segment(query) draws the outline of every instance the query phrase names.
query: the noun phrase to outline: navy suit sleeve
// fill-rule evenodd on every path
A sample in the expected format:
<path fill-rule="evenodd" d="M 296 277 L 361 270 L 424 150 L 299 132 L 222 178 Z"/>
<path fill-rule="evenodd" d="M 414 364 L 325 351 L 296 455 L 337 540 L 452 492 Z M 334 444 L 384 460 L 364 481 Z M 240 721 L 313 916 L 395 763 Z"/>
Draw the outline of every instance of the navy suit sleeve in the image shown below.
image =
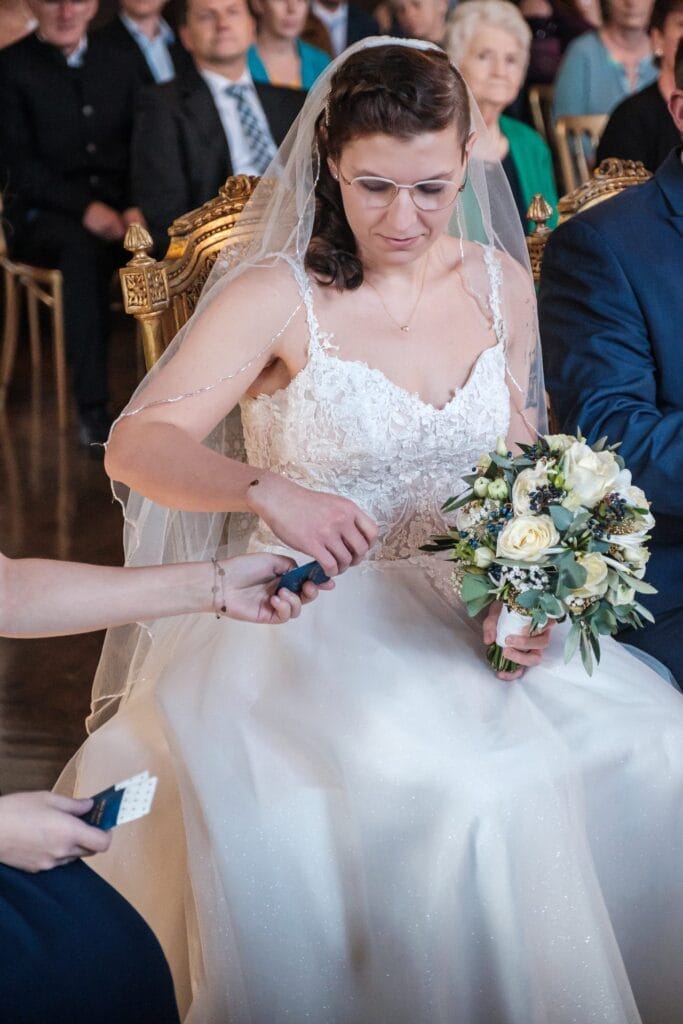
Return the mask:
<path fill-rule="evenodd" d="M 547 385 L 563 429 L 572 433 L 579 427 L 591 442 L 606 434 L 611 442 L 621 441 L 620 451 L 637 484 L 644 489 L 657 512 L 681 517 L 680 483 L 683 478 L 683 412 L 664 413 L 657 405 L 658 373 L 643 312 L 617 254 L 592 225 L 578 216 L 557 230 L 549 240 L 544 257 L 539 298 L 539 310 Z"/>
<path fill-rule="evenodd" d="M 160 86 L 153 85 L 141 90 L 138 99 L 134 125 L 131 158 L 132 191 L 135 204 L 144 214 L 158 250 L 164 249 L 168 241 L 167 230 L 173 220 L 191 208 L 187 173 L 172 103 L 167 101 Z"/>

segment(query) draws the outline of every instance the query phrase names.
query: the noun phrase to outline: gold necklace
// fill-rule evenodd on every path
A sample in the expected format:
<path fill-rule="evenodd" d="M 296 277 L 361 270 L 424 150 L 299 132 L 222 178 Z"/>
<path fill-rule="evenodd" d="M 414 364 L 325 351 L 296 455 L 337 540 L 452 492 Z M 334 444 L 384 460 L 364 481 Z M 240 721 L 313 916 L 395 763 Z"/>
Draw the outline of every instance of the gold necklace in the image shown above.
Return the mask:
<path fill-rule="evenodd" d="M 423 292 L 426 275 L 428 256 L 426 256 L 419 288 L 417 298 L 407 319 L 403 324 L 394 317 L 390 312 L 376 287 L 367 278 L 365 282 L 376 294 L 386 314 L 401 331 L 405 333 L 409 332 L 411 323 L 414 317 Z"/>

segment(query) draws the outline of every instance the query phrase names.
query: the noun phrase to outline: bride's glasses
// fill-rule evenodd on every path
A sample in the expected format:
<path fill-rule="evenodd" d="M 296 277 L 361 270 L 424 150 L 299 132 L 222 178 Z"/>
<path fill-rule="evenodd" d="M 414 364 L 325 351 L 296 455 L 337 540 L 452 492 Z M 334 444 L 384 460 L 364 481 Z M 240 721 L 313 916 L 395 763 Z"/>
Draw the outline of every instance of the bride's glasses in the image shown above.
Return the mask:
<path fill-rule="evenodd" d="M 370 209 L 378 209 L 390 206 L 402 188 L 408 190 L 415 206 L 426 213 L 445 209 L 455 201 L 461 188 L 458 184 L 450 180 L 432 179 L 417 182 L 413 184 L 399 184 L 390 179 L 371 176 L 359 176 L 349 180 L 339 171 L 339 175 L 346 184 L 352 187 L 365 206 Z"/>

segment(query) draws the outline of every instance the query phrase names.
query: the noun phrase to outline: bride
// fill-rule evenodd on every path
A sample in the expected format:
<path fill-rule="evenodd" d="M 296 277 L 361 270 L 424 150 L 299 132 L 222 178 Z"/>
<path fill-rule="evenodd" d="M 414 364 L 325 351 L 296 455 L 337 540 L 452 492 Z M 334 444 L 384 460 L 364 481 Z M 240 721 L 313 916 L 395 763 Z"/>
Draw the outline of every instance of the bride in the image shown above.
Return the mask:
<path fill-rule="evenodd" d="M 184 1018 L 197 1024 L 589 1024 L 678 1024 L 683 1004 L 683 698 L 673 687 L 610 639 L 592 679 L 564 659 L 552 635 L 509 637 L 507 653 L 527 670 L 516 682 L 495 677 L 484 661 L 481 626 L 467 619 L 452 590 L 447 565 L 420 553 L 420 545 L 444 526 L 439 506 L 499 434 L 523 442 L 542 426 L 542 390 L 533 295 L 517 213 L 501 168 L 479 159 L 477 133 L 484 130 L 460 76 L 437 47 L 379 39 L 349 49 L 322 78 L 244 215 L 255 225 L 251 243 L 219 260 L 196 314 L 160 367 L 146 380 L 113 431 L 105 460 L 110 476 L 125 483 L 128 562 L 212 555 L 228 534 L 249 545 L 316 559 L 337 579 L 336 590 L 285 631 L 190 616 L 108 637 L 94 695 L 94 730 L 74 765 L 77 791 L 88 792 L 147 767 L 161 778 L 155 813 L 117 833 L 96 868 L 130 899 L 157 932 L 170 962 Z M 240 404 L 247 461 L 233 458 L 232 407 Z"/>

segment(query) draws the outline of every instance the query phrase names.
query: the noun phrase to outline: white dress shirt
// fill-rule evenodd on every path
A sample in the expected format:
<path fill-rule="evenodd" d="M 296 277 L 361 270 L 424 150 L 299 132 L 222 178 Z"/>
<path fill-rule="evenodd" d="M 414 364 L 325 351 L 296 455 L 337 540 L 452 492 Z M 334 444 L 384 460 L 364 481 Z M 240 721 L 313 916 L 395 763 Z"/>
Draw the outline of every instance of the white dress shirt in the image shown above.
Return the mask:
<path fill-rule="evenodd" d="M 228 144 L 234 174 L 258 175 L 260 171 L 255 167 L 250 145 L 244 134 L 238 113 L 235 99 L 225 94 L 226 86 L 233 84 L 246 86 L 246 97 L 255 116 L 268 136 L 272 137 L 267 120 L 248 70 L 237 80 L 230 80 L 219 74 L 205 69 L 198 69 L 210 90 L 221 120 Z"/>
<path fill-rule="evenodd" d="M 88 47 L 88 41 L 87 36 L 83 36 L 73 51 L 66 58 L 66 62 L 69 67 L 76 68 L 80 68 L 83 64 Z"/>
<path fill-rule="evenodd" d="M 333 12 L 316 0 L 313 0 L 311 9 L 313 14 L 323 23 L 329 34 L 335 56 L 339 55 L 347 47 L 348 27 L 348 2 L 341 3 Z"/>
<path fill-rule="evenodd" d="M 139 27 L 136 22 L 123 12 L 119 16 L 123 24 L 141 50 L 153 77 L 156 83 L 167 82 L 175 77 L 175 69 L 169 47 L 175 40 L 175 35 L 166 21 L 160 17 L 157 34 L 151 40 Z"/>

